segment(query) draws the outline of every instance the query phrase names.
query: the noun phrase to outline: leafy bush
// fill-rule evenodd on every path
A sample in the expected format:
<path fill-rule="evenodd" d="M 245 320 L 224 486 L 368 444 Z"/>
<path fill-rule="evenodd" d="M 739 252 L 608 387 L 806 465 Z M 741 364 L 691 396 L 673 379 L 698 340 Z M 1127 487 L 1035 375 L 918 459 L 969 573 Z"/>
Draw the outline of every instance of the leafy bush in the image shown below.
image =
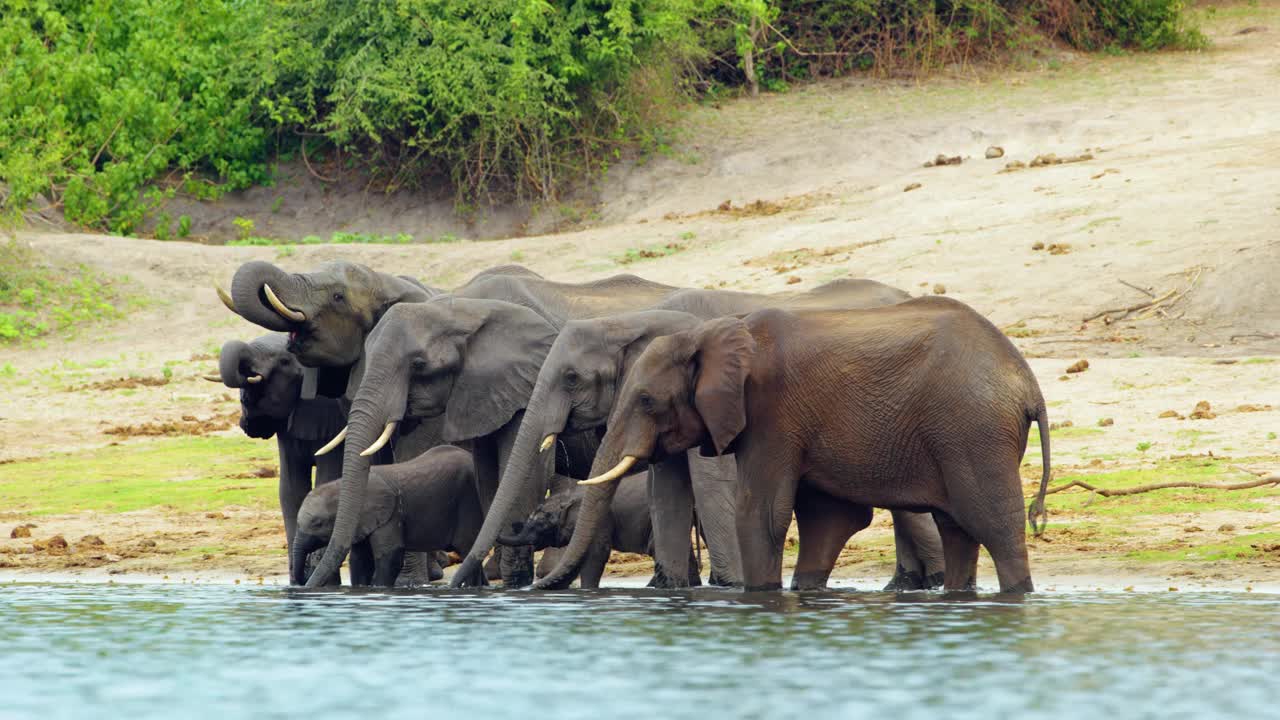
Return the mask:
<path fill-rule="evenodd" d="M 1087 48 L 1192 46 L 1204 40 L 1183 24 L 1182 0 L 396 0 L 0 0 L 0 205 L 11 218 L 43 194 L 74 223 L 128 234 L 142 225 L 146 216 L 177 191 L 203 199 L 270 180 L 269 160 L 297 155 L 321 178 L 356 169 L 391 191 L 443 176 L 458 190 L 460 208 L 497 195 L 552 199 L 567 180 L 607 169 L 625 149 L 665 146 L 663 127 L 683 94 L 732 86 L 780 88 L 787 83 L 874 67 L 930 68 L 1006 53 L 1048 34 Z M 191 219 L 183 215 L 172 230 L 166 217 L 157 235 L 188 237 Z"/>
<path fill-rule="evenodd" d="M 53 2 L 49 0 L 0 0 L 0 176 L 8 185 L 8 197 L 0 197 L 9 213 L 22 209 L 36 194 L 48 194 L 72 222 L 129 233 L 166 192 L 141 192 L 163 176 L 190 170 L 206 171 L 221 180 L 221 187 L 238 188 L 266 180 L 264 129 L 252 121 L 253 99 L 237 90 L 238 62 L 254 37 L 252 30 L 264 5 L 256 2 L 156 0 Z"/>

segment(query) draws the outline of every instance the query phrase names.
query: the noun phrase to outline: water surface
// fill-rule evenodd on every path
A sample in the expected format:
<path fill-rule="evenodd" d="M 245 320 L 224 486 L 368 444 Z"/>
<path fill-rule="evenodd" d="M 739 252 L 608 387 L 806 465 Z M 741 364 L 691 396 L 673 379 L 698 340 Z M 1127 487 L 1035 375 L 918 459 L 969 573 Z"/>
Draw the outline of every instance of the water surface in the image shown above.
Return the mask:
<path fill-rule="evenodd" d="M 1020 600 L 854 592 L 748 594 L 710 589 L 678 593 L 638 590 L 548 593 L 514 592 L 316 592 L 217 586 L 8 585 L 0 587 L 0 718 L 339 718 L 357 711 L 381 718 L 465 717 L 598 718 L 904 718 L 1275 717 L 1280 699 L 1280 596 L 1242 593 L 1047 593 Z"/>

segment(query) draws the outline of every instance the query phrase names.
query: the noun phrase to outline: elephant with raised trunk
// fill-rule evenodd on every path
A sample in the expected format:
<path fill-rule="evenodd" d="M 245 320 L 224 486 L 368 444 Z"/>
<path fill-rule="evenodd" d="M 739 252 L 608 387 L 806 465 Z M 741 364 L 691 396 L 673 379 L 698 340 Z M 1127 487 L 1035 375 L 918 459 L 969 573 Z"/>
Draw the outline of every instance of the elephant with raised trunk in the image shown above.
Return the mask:
<path fill-rule="evenodd" d="M 875 309 L 830 311 L 761 310 L 742 318 L 721 318 L 654 340 L 636 360 L 622 387 L 593 468 L 592 485 L 616 481 L 638 463 L 682 454 L 697 446 L 706 454 L 735 453 L 738 470 L 736 521 L 747 589 L 780 589 L 783 543 L 792 514 L 808 491 L 816 491 L 845 504 L 932 512 L 940 531 L 945 559 L 945 589 L 965 590 L 974 588 L 979 544 L 991 553 L 1002 592 L 1032 592 L 1023 517 L 1039 532 L 1050 471 L 1049 428 L 1045 404 L 1034 375 L 1017 349 L 994 325 L 966 305 L 947 298 L 927 297 Z M 1043 467 L 1039 493 L 1024 514 L 1020 465 L 1032 422 L 1039 426 Z"/>
<path fill-rule="evenodd" d="M 472 544 L 483 518 L 475 488 L 474 471 L 471 455 L 459 448 L 443 444 L 409 461 L 372 468 L 365 502 L 359 521 L 352 554 L 364 556 L 365 562 L 352 567 L 352 585 L 394 586 L 401 572 L 406 551 L 429 553 L 440 551 L 465 552 Z M 296 584 L 303 584 L 306 578 L 302 561 L 306 554 L 326 547 L 333 530 L 342 480 L 315 488 L 305 499 L 298 514 L 297 530 L 291 546 L 291 580 Z"/>
<path fill-rule="evenodd" d="M 637 357 L 654 338 L 693 327 L 704 320 L 775 305 L 790 307 L 872 307 L 901 302 L 911 296 L 876 281 L 855 279 L 834 281 L 806 292 L 774 295 L 684 289 L 663 300 L 656 309 L 570 322 L 562 329 L 541 369 L 508 466 L 479 539 L 452 580 L 456 587 L 477 576 L 477 569 L 502 528 L 516 497 L 528 496 L 538 454 L 552 448 L 562 433 L 602 429 L 613 407 L 616 392 Z M 740 584 L 742 579 L 733 520 L 732 458 L 704 458 L 695 453 L 675 455 L 650 464 L 656 563 L 667 584 L 682 586 L 689 549 L 688 525 L 694 507 L 698 507 L 711 554 L 712 582 L 718 584 Z M 923 588 L 931 577 L 936 582 L 941 571 L 940 540 L 929 518 L 912 518 L 895 512 L 895 534 L 899 547 L 900 568 L 890 586 L 900 589 Z M 587 494 L 576 534 L 564 554 L 559 570 L 541 582 L 561 588 L 572 582 L 579 566 L 607 540 L 601 528 L 609 513 L 609 489 Z M 840 544 L 869 521 L 862 509 L 809 521 L 811 529 L 821 524 L 826 544 Z M 830 566 L 822 573 L 822 561 L 814 561 L 808 580 L 815 584 L 825 583 Z M 807 545 L 811 551 L 819 546 L 815 539 Z"/>
<path fill-rule="evenodd" d="M 301 397 L 304 370 L 293 355 L 287 351 L 287 337 L 281 334 L 268 334 L 246 343 L 238 340 L 225 342 L 220 352 L 219 373 L 205 378 L 239 390 L 241 409 L 240 426 L 248 437 L 263 439 L 276 438 L 279 456 L 279 499 L 287 540 L 291 543 L 295 534 L 297 514 L 305 496 L 312 490 L 312 472 L 314 467 L 316 486 L 336 480 L 341 474 L 341 454 L 316 457 L 316 453 L 347 424 L 346 410 L 339 399 L 320 397 L 304 401 Z"/>

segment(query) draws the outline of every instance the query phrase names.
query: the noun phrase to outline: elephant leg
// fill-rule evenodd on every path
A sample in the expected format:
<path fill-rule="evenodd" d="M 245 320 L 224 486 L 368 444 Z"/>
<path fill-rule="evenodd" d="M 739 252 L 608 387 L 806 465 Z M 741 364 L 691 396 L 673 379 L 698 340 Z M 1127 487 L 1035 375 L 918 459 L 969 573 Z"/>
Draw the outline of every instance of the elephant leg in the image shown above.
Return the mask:
<path fill-rule="evenodd" d="M 700 562 L 695 552 L 691 547 L 690 551 L 688 575 L 688 583 L 690 587 L 698 587 L 702 585 L 700 572 L 701 572 Z"/>
<path fill-rule="evenodd" d="M 944 580 L 944 559 L 941 538 L 931 514 L 892 510 L 892 514 L 897 562 L 894 576 L 883 590 L 890 592 L 940 588 Z"/>
<path fill-rule="evenodd" d="M 483 566 L 484 575 L 486 581 L 501 580 L 501 572 L 499 559 L 501 554 L 501 550 L 505 547 L 500 545 L 495 547 Z"/>
<path fill-rule="evenodd" d="M 365 540 L 353 544 L 349 556 L 349 573 L 352 587 L 367 586 L 373 584 L 375 571 L 375 559 L 369 542 Z"/>
<path fill-rule="evenodd" d="M 791 521 L 799 479 L 799 454 L 779 443 L 756 443 L 742 442 L 746 437 L 739 438 L 748 451 L 738 453 L 739 488 L 736 498 L 736 526 L 743 563 L 744 588 L 748 590 L 781 590 L 782 557 L 786 534 Z"/>
<path fill-rule="evenodd" d="M 693 523 L 693 498 L 687 454 L 681 453 L 667 460 L 650 465 L 648 476 L 649 486 L 649 500 L 655 567 L 655 587 L 670 588 L 688 587 L 690 573 L 689 562 L 692 552 L 691 530 Z"/>
<path fill-rule="evenodd" d="M 429 584 L 434 579 L 439 579 L 443 577 L 443 573 L 431 552 L 405 552 L 399 576 L 396 581 L 396 586 L 409 587 L 415 587 Z M 437 577 L 432 578 L 433 567 Z"/>
<path fill-rule="evenodd" d="M 791 590 L 812 590 L 825 589 L 830 574 L 840 554 L 850 537 L 870 524 L 873 510 L 868 506 L 852 503 L 801 485 L 795 496 L 794 510 L 799 536 L 799 555 L 791 583 Z"/>
<path fill-rule="evenodd" d="M 688 456 L 692 489 L 698 522 L 710 556 L 710 573 L 709 584 L 721 586 L 742 586 L 742 564 L 735 524 L 735 497 L 737 489 L 736 459 L 731 456 L 703 457 L 696 451 L 689 451 Z"/>
<path fill-rule="evenodd" d="M 973 591 L 976 587 L 976 575 L 979 544 L 946 513 L 934 512 L 935 521 L 940 535 L 944 553 L 945 569 L 944 589 L 948 591 Z"/>
<path fill-rule="evenodd" d="M 380 526 L 371 533 L 365 545 L 369 548 L 373 570 L 371 580 L 373 585 L 383 587 L 396 587 L 398 578 L 404 575 L 406 554 L 403 546 L 402 533 L 399 523 L 392 522 Z M 427 553 L 408 553 L 412 555 L 424 555 Z"/>
<path fill-rule="evenodd" d="M 279 476 L 278 495 L 285 528 L 287 545 L 291 546 L 296 533 L 298 511 L 304 499 L 311 489 L 311 462 L 307 453 L 309 446 L 283 434 L 277 434 L 277 442 L 279 457 Z"/>
<path fill-rule="evenodd" d="M 427 579 L 428 583 L 438 581 L 444 579 L 444 568 L 448 562 L 447 558 L 440 552 L 425 553 L 427 560 Z"/>
<path fill-rule="evenodd" d="M 978 476 L 987 475 L 992 480 L 986 486 L 989 490 L 979 498 L 962 497 L 953 499 L 956 504 L 955 519 L 973 539 L 987 549 L 995 566 L 1001 593 L 1019 593 L 1034 592 L 1026 543 L 1024 503 L 1016 461 L 1003 472 L 994 468 L 988 473 L 981 468 Z"/>

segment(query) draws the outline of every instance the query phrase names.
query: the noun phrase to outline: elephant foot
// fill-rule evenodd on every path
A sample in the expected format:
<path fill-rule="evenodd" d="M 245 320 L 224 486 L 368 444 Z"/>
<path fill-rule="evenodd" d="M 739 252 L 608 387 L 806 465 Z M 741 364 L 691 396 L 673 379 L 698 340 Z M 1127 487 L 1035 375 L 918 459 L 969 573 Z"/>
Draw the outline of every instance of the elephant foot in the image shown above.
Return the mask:
<path fill-rule="evenodd" d="M 713 570 L 708 579 L 708 584 L 709 586 L 730 588 L 743 586 L 741 582 L 737 582 L 726 578 L 717 573 Z"/>
<path fill-rule="evenodd" d="M 921 573 L 913 570 L 908 570 L 901 565 L 897 565 L 895 575 L 883 589 L 884 592 L 899 592 L 921 590 L 927 588 L 926 580 Z M 938 584 L 941 585 L 941 575 L 938 574 Z M 933 580 L 934 576 L 930 576 L 929 581 Z"/>
<path fill-rule="evenodd" d="M 1001 593 L 1020 594 L 1035 592 L 1033 583 L 1031 578 L 1029 576 L 1020 582 L 1008 588 L 1001 588 Z"/>
<path fill-rule="evenodd" d="M 945 579 L 945 573 L 940 571 L 929 575 L 926 579 L 926 589 L 937 589 L 943 587 Z"/>
<path fill-rule="evenodd" d="M 790 589 L 794 591 L 806 591 L 823 590 L 827 589 L 827 583 L 829 576 L 829 572 L 794 572 L 792 579 Z"/>
<path fill-rule="evenodd" d="M 438 552 L 428 553 L 427 573 L 428 575 L 428 582 L 435 582 L 444 579 L 444 568 L 448 563 L 448 558 L 442 553 Z"/>
<path fill-rule="evenodd" d="M 660 563 L 655 561 L 655 567 L 654 574 L 647 587 L 652 587 L 660 589 L 680 589 L 689 587 L 690 585 L 688 578 L 678 579 L 671 576 Z"/>

